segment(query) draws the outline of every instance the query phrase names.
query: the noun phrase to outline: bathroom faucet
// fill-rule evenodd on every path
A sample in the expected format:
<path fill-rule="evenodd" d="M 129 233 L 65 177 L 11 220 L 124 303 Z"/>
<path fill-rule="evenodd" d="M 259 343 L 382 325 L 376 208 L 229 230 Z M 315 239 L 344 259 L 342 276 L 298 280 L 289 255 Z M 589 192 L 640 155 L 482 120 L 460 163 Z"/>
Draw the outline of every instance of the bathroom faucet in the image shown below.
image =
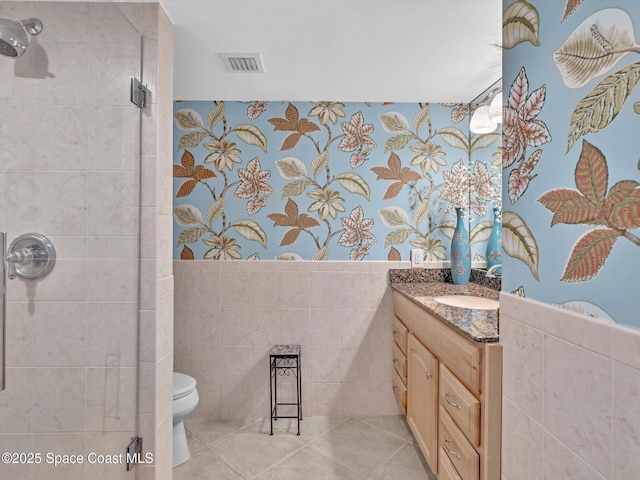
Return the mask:
<path fill-rule="evenodd" d="M 493 266 L 487 270 L 486 277 L 491 278 L 497 278 L 501 277 L 502 273 L 502 264 L 498 264 Z M 498 269 L 500 269 L 500 272 L 497 272 Z"/>

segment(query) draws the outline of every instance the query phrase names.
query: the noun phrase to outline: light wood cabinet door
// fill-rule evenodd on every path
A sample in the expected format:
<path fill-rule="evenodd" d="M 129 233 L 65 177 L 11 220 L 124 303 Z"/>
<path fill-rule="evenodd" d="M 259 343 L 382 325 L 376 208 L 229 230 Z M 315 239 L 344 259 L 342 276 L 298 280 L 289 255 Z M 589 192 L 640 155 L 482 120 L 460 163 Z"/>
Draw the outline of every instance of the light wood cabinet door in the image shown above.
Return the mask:
<path fill-rule="evenodd" d="M 407 350 L 408 366 L 407 389 L 407 421 L 424 455 L 426 460 L 433 472 L 437 473 L 438 423 L 438 359 L 413 335 L 409 333 Z"/>

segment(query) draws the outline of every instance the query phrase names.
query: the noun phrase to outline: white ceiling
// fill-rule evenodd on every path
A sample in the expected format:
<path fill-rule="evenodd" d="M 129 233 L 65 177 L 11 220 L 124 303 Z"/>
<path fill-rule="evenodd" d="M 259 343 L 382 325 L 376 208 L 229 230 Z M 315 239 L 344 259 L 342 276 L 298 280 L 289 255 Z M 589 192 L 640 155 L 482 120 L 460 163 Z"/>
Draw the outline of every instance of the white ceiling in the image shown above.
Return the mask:
<path fill-rule="evenodd" d="M 501 49 L 502 0 L 158 0 L 174 23 L 175 98 L 185 100 L 306 100 L 428 102 L 469 102 L 501 77 Z M 220 57 L 221 53 L 261 53 L 266 70 L 265 74 L 248 74 L 228 73 Z M 129 2 L 146 2 L 150 0 L 113 0 Z"/>
<path fill-rule="evenodd" d="M 501 76 L 501 52 L 496 46 L 501 43 L 502 0 L 159 0 L 175 25 L 175 98 L 185 100 L 296 100 L 469 102 Z M 220 56 L 221 52 L 260 53 L 266 70 L 264 74 L 228 73 Z"/>

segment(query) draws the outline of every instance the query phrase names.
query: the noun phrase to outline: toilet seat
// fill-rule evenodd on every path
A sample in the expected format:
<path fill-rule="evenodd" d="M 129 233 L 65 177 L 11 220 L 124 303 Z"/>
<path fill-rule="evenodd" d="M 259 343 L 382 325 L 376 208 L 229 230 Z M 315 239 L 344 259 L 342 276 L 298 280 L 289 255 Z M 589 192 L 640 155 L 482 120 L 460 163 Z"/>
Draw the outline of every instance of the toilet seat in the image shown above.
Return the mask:
<path fill-rule="evenodd" d="M 182 398 L 188 395 L 194 391 L 196 387 L 196 380 L 192 377 L 188 375 L 176 372 L 173 372 L 173 401 Z"/>

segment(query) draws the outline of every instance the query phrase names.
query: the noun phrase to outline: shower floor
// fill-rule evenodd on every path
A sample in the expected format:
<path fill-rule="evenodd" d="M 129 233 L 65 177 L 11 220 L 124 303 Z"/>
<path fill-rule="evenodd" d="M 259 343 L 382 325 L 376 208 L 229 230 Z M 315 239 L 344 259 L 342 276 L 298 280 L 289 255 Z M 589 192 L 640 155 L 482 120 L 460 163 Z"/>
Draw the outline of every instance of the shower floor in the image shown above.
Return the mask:
<path fill-rule="evenodd" d="M 335 418 L 315 417 L 305 418 L 301 424 L 301 436 L 296 436 L 297 426 L 295 420 L 283 419 L 274 422 L 274 436 L 269 435 L 269 420 L 186 420 L 186 426 L 191 455 L 191 460 L 173 470 L 173 480 L 196 480 L 205 479 L 228 480 L 361 480 L 386 480 L 394 478 L 406 480 L 436 480 L 424 461 L 404 418 L 399 416 L 382 416 L 378 417 L 339 417 Z"/>

